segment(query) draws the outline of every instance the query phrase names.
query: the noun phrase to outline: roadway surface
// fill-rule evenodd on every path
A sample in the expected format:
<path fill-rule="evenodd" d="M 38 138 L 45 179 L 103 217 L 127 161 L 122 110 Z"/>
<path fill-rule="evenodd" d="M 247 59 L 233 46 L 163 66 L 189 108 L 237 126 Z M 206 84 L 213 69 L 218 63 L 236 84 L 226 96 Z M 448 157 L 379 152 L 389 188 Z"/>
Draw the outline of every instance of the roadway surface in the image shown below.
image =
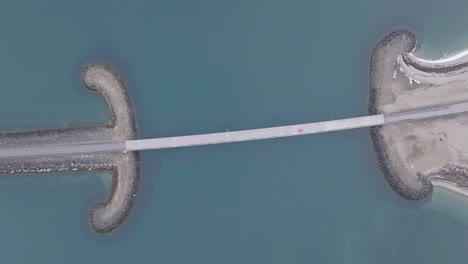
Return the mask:
<path fill-rule="evenodd" d="M 426 119 L 468 112 L 468 102 L 446 105 L 397 113 L 376 115 L 321 122 L 247 130 L 206 134 L 173 137 L 133 140 L 121 142 L 92 142 L 57 145 L 37 145 L 17 147 L 0 148 L 0 158 L 11 158 L 41 156 L 94 154 L 146 150 L 182 147 L 237 142 L 311 134 L 368 127 L 376 126 L 399 122 Z"/>

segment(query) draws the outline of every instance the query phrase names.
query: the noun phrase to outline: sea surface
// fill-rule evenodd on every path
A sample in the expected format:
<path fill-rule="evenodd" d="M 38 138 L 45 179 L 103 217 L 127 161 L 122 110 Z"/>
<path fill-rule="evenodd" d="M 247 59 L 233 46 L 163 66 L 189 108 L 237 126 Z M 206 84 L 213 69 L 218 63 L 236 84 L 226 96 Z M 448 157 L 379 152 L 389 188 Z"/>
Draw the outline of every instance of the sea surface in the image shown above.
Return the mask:
<path fill-rule="evenodd" d="M 109 63 L 119 71 L 128 85 L 136 108 L 140 138 L 172 136 L 256 128 L 367 115 L 369 62 L 372 50 L 380 39 L 392 30 L 403 27 L 413 30 L 420 40 L 420 55 L 427 58 L 439 58 L 468 47 L 468 0 L 404 0 L 319 1 L 303 0 L 179 0 L 131 1 L 61 0 L 41 1 L 3 0 L 0 5 L 0 131 L 8 131 L 103 123 L 108 117 L 103 97 L 82 88 L 79 72 L 84 64 L 95 61 Z M 192 264 L 249 263 L 464 263 L 468 257 L 468 200 L 440 189 L 424 203 L 402 200 L 387 187 L 373 154 L 368 128 L 349 131 L 262 141 L 142 152 L 142 187 L 135 207 L 127 221 L 112 234 L 98 235 L 88 227 L 88 209 L 98 200 L 106 198 L 111 175 L 104 173 L 78 173 L 30 175 L 5 175 L 0 177 L 0 263 L 188 263 Z"/>

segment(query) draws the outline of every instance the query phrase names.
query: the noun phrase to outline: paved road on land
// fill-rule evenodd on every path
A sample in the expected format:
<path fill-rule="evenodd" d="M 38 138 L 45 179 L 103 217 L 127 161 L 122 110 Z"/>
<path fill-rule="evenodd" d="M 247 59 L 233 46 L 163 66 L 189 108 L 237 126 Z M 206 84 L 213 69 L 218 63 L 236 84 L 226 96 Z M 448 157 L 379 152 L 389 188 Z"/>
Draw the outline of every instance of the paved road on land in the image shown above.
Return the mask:
<path fill-rule="evenodd" d="M 78 143 L 74 144 L 54 145 L 39 145 L 16 147 L 0 148 L 0 158 L 14 158 L 21 157 L 42 156 L 46 156 L 74 154 L 78 155 L 83 154 L 93 154 L 113 152 L 119 152 L 125 150 L 125 142 L 105 142 L 101 143 Z"/>
<path fill-rule="evenodd" d="M 37 145 L 18 147 L 0 148 L 0 158 L 11 158 L 40 156 L 93 154 L 158 149 L 182 147 L 236 142 L 303 135 L 376 126 L 399 122 L 433 118 L 443 116 L 468 112 L 468 102 L 446 105 L 398 113 L 376 115 L 320 122 L 247 130 L 206 134 L 149 139 L 131 140 L 123 142 L 111 142 L 81 143 L 57 145 Z"/>

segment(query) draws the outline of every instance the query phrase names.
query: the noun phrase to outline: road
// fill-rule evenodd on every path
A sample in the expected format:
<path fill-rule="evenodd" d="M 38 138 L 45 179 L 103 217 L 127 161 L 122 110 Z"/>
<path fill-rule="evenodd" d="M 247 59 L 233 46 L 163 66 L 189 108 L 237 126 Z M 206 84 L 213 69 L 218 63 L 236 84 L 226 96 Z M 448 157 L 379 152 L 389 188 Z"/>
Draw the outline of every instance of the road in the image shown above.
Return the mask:
<path fill-rule="evenodd" d="M 125 142 L 102 142 L 100 143 L 79 143 L 75 144 L 53 145 L 39 145 L 19 147 L 0 148 L 0 158 L 15 158 L 20 157 L 43 156 L 65 155 L 70 154 L 93 154 L 125 151 Z"/>
<path fill-rule="evenodd" d="M 58 145 L 41 145 L 17 147 L 0 148 L 0 158 L 15 158 L 22 157 L 83 154 L 93 154 L 158 149 L 182 147 L 236 142 L 303 135 L 368 127 L 376 126 L 399 122 L 426 119 L 468 112 L 468 102 L 439 106 L 398 113 L 376 115 L 321 122 L 247 130 L 196 135 L 172 137 L 147 139 L 132 140 L 120 142 L 110 142 L 82 143 Z"/>

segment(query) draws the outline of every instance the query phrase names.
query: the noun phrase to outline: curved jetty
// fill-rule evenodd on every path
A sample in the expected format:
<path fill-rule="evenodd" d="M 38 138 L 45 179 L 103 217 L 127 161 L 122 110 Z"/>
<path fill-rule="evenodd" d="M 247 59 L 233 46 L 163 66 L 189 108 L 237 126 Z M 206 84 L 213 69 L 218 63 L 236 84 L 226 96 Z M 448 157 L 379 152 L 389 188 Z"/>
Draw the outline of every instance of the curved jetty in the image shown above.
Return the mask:
<path fill-rule="evenodd" d="M 371 128 L 371 136 L 376 154 L 381 168 L 388 182 L 394 191 L 404 198 L 414 200 L 424 199 L 432 193 L 434 184 L 468 196 L 468 143 L 465 139 L 468 129 L 468 114 L 455 114 L 423 120 L 394 123 L 383 126 Z M 398 30 L 387 35 L 375 48 L 371 60 L 369 114 L 387 114 L 440 105 L 444 105 L 468 101 L 468 50 L 444 59 L 432 60 L 420 58 L 415 54 L 417 47 L 416 37 L 408 30 Z"/>
<path fill-rule="evenodd" d="M 140 169 L 139 152 L 129 152 L 127 153 L 103 154 L 75 155 L 12 158 L 0 160 L 0 173 L 39 173 L 102 170 L 110 170 L 113 175 L 113 183 L 111 192 L 106 200 L 96 203 L 90 211 L 90 225 L 96 231 L 101 233 L 110 232 L 123 222 L 131 209 L 138 191 L 140 179 Z M 0 147 L 14 147 L 31 145 L 62 144 L 102 141 L 109 142 L 136 139 L 136 127 L 134 110 L 126 86 L 117 73 L 107 66 L 100 64 L 92 64 L 85 67 L 82 73 L 82 80 L 86 87 L 102 94 L 106 100 L 110 117 L 108 122 L 100 126 L 81 127 L 20 132 L 0 133 Z"/>

